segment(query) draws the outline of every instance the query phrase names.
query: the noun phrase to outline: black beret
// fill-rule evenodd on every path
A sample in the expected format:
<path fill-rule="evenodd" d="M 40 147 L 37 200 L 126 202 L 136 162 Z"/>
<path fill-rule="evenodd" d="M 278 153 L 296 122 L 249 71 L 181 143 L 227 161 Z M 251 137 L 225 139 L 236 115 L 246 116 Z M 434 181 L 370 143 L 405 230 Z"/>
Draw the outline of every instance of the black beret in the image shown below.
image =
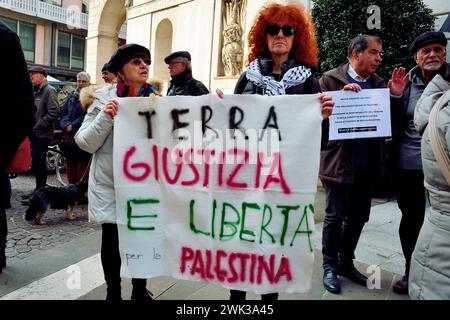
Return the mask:
<path fill-rule="evenodd" d="M 45 77 L 47 77 L 47 72 L 43 67 L 37 66 L 33 66 L 28 69 L 29 72 L 41 73 Z"/>
<path fill-rule="evenodd" d="M 189 52 L 187 51 L 177 51 L 172 53 L 166 57 L 164 59 L 165 63 L 168 64 L 169 64 L 171 60 L 178 57 L 182 57 L 187 58 L 190 62 L 191 60 L 191 56 Z"/>
<path fill-rule="evenodd" d="M 425 45 L 431 43 L 438 43 L 444 46 L 445 48 L 447 45 L 447 40 L 444 33 L 440 32 L 427 32 L 422 34 L 415 39 L 410 46 L 409 50 L 411 54 L 414 54 L 421 48 Z"/>
<path fill-rule="evenodd" d="M 115 53 L 111 57 L 109 62 L 109 66 L 108 71 L 117 75 L 117 74 L 127 62 L 136 57 L 139 57 L 151 59 L 150 51 L 146 47 L 136 44 L 125 44 L 117 49 Z"/>

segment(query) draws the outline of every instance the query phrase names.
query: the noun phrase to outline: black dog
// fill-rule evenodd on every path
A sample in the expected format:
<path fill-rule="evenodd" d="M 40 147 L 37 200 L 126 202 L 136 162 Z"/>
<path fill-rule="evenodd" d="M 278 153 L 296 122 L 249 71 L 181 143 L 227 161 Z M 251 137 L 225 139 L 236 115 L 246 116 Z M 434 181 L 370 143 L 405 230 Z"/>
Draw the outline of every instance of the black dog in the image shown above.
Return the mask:
<path fill-rule="evenodd" d="M 34 220 L 36 224 L 45 224 L 45 214 L 49 206 L 53 209 L 65 209 L 67 218 L 71 220 L 77 218 L 73 211 L 76 202 L 84 197 L 85 197 L 88 187 L 88 183 L 84 181 L 80 181 L 80 182 L 63 187 L 58 187 L 46 186 L 35 190 L 30 200 L 30 202 L 25 214 L 25 220 L 30 221 Z"/>

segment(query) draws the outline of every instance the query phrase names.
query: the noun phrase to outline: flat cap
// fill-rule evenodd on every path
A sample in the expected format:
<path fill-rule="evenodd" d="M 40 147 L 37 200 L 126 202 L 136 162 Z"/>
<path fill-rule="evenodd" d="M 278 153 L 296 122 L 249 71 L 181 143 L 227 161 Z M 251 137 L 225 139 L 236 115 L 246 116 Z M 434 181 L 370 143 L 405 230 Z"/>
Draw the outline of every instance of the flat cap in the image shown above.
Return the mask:
<path fill-rule="evenodd" d="M 29 72 L 41 73 L 45 77 L 47 77 L 47 72 L 43 67 L 37 66 L 33 66 L 28 69 Z"/>
<path fill-rule="evenodd" d="M 125 64 L 134 58 L 138 57 L 151 59 L 151 55 L 149 49 L 143 46 L 136 44 L 125 44 L 117 49 L 115 53 L 111 57 L 109 62 L 109 66 L 108 71 L 116 75 L 122 68 Z"/>
<path fill-rule="evenodd" d="M 422 34 L 415 39 L 410 46 L 409 50 L 411 54 L 414 54 L 425 45 L 431 43 L 437 43 L 442 44 L 445 48 L 447 45 L 447 40 L 444 33 L 440 32 L 427 32 Z"/>
<path fill-rule="evenodd" d="M 172 59 L 180 57 L 187 58 L 190 62 L 191 60 L 191 56 L 189 52 L 187 51 L 177 51 L 172 53 L 166 57 L 164 59 L 165 63 L 168 64 L 169 64 Z"/>

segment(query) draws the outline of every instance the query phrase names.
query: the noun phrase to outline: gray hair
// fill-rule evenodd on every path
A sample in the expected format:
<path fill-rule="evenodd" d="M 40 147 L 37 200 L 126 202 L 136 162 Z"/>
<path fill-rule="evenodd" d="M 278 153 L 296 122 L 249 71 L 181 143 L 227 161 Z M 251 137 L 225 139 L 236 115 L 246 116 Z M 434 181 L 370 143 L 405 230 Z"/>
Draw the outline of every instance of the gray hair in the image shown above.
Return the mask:
<path fill-rule="evenodd" d="M 79 72 L 77 75 L 77 80 L 81 77 L 82 77 L 86 78 L 90 83 L 91 78 L 89 74 L 89 73 L 82 71 L 84 72 Z"/>
<path fill-rule="evenodd" d="M 377 36 L 368 35 L 362 34 L 364 35 L 359 35 L 353 39 L 352 39 L 348 48 L 348 59 L 350 60 L 352 57 L 352 52 L 354 51 L 361 52 L 365 51 L 368 47 L 369 46 L 369 42 L 374 41 L 378 42 L 381 46 L 382 44 L 382 39 Z"/>

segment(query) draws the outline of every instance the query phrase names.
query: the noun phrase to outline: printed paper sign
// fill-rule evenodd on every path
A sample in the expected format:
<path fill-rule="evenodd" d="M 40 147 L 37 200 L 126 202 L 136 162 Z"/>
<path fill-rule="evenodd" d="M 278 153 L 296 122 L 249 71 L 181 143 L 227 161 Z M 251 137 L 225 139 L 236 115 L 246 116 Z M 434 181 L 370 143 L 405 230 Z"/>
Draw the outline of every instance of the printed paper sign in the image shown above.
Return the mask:
<path fill-rule="evenodd" d="M 390 97 L 388 89 L 367 89 L 362 90 L 358 93 L 343 90 L 326 92 L 332 96 L 335 103 L 332 114 L 329 118 L 330 123 L 329 134 L 329 140 L 338 140 L 364 138 L 387 137 L 391 137 Z"/>

